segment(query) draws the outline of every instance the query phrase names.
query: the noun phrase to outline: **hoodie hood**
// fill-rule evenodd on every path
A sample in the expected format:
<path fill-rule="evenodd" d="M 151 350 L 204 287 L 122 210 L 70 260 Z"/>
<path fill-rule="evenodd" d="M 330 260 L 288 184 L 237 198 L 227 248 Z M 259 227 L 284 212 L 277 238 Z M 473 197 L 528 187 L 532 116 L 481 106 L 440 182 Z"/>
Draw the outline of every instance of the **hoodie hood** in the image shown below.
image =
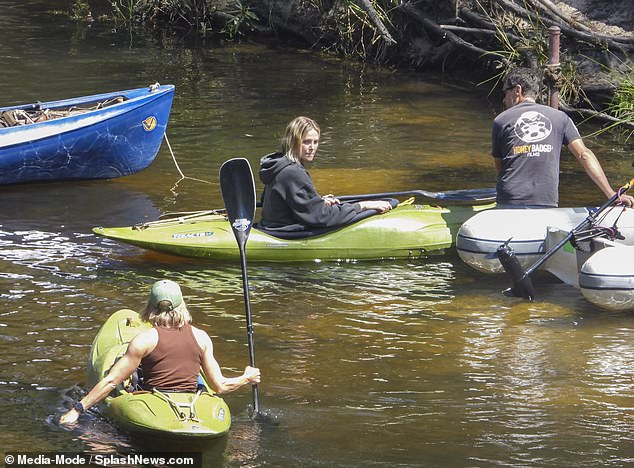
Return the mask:
<path fill-rule="evenodd" d="M 294 163 L 289 160 L 282 152 L 275 152 L 267 155 L 261 158 L 260 164 L 259 177 L 264 184 L 270 184 L 283 169 Z"/>

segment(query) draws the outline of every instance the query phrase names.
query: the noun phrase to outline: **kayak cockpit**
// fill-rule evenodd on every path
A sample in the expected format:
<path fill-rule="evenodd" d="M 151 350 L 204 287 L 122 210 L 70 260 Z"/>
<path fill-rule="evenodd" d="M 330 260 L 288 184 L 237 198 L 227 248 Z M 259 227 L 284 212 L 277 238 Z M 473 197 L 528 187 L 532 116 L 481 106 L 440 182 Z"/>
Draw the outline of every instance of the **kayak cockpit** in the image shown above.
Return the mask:
<path fill-rule="evenodd" d="M 311 238 L 327 234 L 352 225 L 360 221 L 379 214 L 378 210 L 365 210 L 358 213 L 347 223 L 340 225 L 330 227 L 318 228 L 313 228 L 302 230 L 296 230 L 290 231 L 282 229 L 269 229 L 262 227 L 260 223 L 256 223 L 253 227 L 259 231 L 270 236 L 280 239 L 289 240 L 295 240 Z M 396 208 L 400 202 L 396 199 L 388 198 L 390 199 L 383 199 L 390 202 L 392 208 Z"/>

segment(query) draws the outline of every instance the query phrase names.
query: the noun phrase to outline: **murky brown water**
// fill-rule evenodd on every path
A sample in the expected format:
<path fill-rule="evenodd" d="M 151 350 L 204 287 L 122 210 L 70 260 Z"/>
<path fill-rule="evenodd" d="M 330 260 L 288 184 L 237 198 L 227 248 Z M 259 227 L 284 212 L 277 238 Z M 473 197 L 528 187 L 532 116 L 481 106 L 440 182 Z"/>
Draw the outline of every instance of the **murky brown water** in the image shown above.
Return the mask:
<path fill-rule="evenodd" d="M 213 335 L 218 358 L 229 374 L 248 363 L 239 267 L 158 255 L 95 237 L 89 229 L 96 225 L 124 225 L 155 218 L 162 212 L 220 207 L 218 168 L 229 157 L 244 156 L 256 167 L 259 157 L 274 149 L 287 121 L 301 113 L 319 120 L 323 133 L 318 165 L 312 173 L 321 192 L 358 193 L 416 188 L 439 190 L 493 185 L 493 171 L 488 151 L 491 120 L 496 110 L 483 89 L 444 83 L 441 77 L 377 70 L 312 54 L 249 44 L 192 48 L 165 41 L 154 45 L 136 37 L 114 36 L 96 25 L 89 29 L 44 12 L 49 8 L 62 8 L 66 2 L 0 1 L 0 102 L 7 104 L 52 99 L 141 86 L 158 81 L 177 85 L 168 135 L 182 172 L 195 179 L 181 180 L 165 144 L 153 166 L 138 175 L 111 181 L 1 187 L 0 201 L 0 446 L 5 451 L 80 451 L 147 450 L 93 414 L 71 433 L 56 427 L 49 418 L 60 412 L 68 388 L 85 383 L 85 363 L 92 338 L 107 315 L 122 307 L 140 308 L 150 283 L 164 276 L 181 282 L 197 324 Z M 247 390 L 226 396 L 234 415 L 230 436 L 203 447 L 206 466 L 366 466 L 370 465 L 477 466 L 621 466 L 634 462 L 633 430 L 634 314 L 608 314 L 588 305 L 577 292 L 547 277 L 537 279 L 541 300 L 532 304 L 502 297 L 506 278 L 492 278 L 470 271 L 452 252 L 421 261 L 348 264 L 249 265 L 258 365 L 262 368 L 261 405 L 282 414 L 278 427 L 255 426 L 246 416 L 251 394 Z M 606 137 L 592 143 L 614 183 L 629 180 L 632 148 Z M 564 165 L 562 202 L 592 205 L 599 196 L 569 156 Z"/>

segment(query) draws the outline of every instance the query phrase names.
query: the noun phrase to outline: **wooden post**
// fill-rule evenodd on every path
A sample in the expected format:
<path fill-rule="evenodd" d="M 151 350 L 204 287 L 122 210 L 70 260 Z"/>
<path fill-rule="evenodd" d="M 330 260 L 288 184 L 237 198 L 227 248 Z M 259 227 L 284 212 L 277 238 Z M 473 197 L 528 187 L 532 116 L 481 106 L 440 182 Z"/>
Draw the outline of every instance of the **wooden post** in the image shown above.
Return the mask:
<path fill-rule="evenodd" d="M 560 63 L 560 39 L 561 29 L 557 26 L 552 26 L 548 28 L 549 36 L 549 67 L 554 68 L 559 67 Z M 559 89 L 557 85 L 551 83 L 549 87 L 549 106 L 558 109 L 559 103 Z"/>

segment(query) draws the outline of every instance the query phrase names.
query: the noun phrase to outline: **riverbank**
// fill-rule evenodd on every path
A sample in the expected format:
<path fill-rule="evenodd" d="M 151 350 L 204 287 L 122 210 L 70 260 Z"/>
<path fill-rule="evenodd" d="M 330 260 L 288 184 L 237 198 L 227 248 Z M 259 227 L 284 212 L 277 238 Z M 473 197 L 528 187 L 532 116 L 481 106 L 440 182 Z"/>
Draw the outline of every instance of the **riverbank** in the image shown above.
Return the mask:
<path fill-rule="evenodd" d="M 634 2 L 624 2 L 621 0 L 561 0 L 554 2 L 564 14 L 587 26 L 597 33 L 609 36 L 618 36 L 632 38 L 634 37 Z"/>
<path fill-rule="evenodd" d="M 139 174 L 113 180 L 2 187 L 0 257 L 4 311 L 0 323 L 0 353 L 4 370 L 0 390 L 0 444 L 6 453 L 26 452 L 106 454 L 146 453 L 165 449 L 203 452 L 203 467 L 355 467 L 478 466 L 529 467 L 628 466 L 632 458 L 634 339 L 634 314 L 601 313 L 569 286 L 539 276 L 539 299 L 530 303 L 501 295 L 506 286 L 468 268 L 454 252 L 417 261 L 307 263 L 298 265 L 248 263 L 258 365 L 262 369 L 261 406 L 284 415 L 279 427 L 256 424 L 248 417 L 253 398 L 248 390 L 227 394 L 233 425 L 227 437 L 196 448 L 183 444 L 139 445 L 90 410 L 70 432 L 51 422 L 70 403 L 66 389 L 86 386 L 86 361 L 94 335 L 109 314 L 121 308 L 141 309 L 152 281 L 167 277 L 180 283 L 195 323 L 213 336 L 215 353 L 230 374 L 248 362 L 240 265 L 234 262 L 215 267 L 204 261 L 154 254 L 92 235 L 93 226 L 125 226 L 156 219 L 162 214 L 223 207 L 217 170 L 228 157 L 245 156 L 255 169 L 261 156 L 276 149 L 288 120 L 301 111 L 316 119 L 323 129 L 318 164 L 311 172 L 320 191 L 347 194 L 413 189 L 442 190 L 493 186 L 495 178 L 490 155 L 490 129 L 495 110 L 481 91 L 453 85 L 437 74 L 397 73 L 280 46 L 261 46 L 254 40 L 186 44 L 176 34 L 152 41 L 136 31 L 113 34 L 111 24 L 80 24 L 46 12 L 61 0 L 7 0 L 0 21 L 5 39 L 0 45 L 4 65 L 0 91 L 4 105 L 60 98 L 162 82 L 177 86 L 166 142 L 151 167 Z M 562 159 L 562 205 L 590 206 L 604 199 L 572 156 Z M 608 136 L 590 141 L 612 183 L 627 182 L 631 173 L 631 149 Z M 189 178 L 181 179 L 169 149 Z"/>
<path fill-rule="evenodd" d="M 626 100 L 634 98 L 618 92 L 623 80 L 631 80 L 634 45 L 634 4 L 615 0 L 454 0 L 402 2 L 395 6 L 387 0 L 323 1 L 299 0 L 295 2 L 284 0 L 212 0 L 205 2 L 172 2 L 168 5 L 158 0 L 139 0 L 126 12 L 108 2 L 119 20 L 128 17 L 130 27 L 152 28 L 162 34 L 169 28 L 176 35 L 220 36 L 234 40 L 265 40 L 356 59 L 364 62 L 420 72 L 437 72 L 495 90 L 506 70 L 513 66 L 522 65 L 545 70 L 548 63 L 549 26 L 561 27 L 561 66 L 557 69 L 555 85 L 560 88 L 560 101 L 565 109 L 576 109 L 602 118 L 596 109 L 605 110 L 612 106 L 615 94 Z M 93 2 L 104 8 L 103 0 Z"/>

